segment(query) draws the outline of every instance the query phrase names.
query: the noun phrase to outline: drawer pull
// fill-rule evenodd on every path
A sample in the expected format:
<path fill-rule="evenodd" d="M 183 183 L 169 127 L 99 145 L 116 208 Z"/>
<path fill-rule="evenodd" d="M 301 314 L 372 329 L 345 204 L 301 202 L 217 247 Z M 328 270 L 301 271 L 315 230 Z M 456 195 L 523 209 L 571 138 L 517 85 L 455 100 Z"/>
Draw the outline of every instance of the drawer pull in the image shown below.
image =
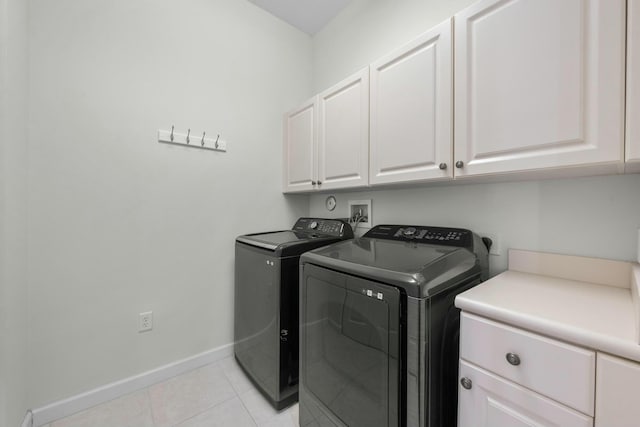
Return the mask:
<path fill-rule="evenodd" d="M 463 377 L 460 381 L 462 387 L 468 390 L 472 388 L 472 382 L 469 378 L 465 377 Z"/>
<path fill-rule="evenodd" d="M 519 356 L 517 354 L 513 353 L 507 353 L 506 355 L 506 359 L 511 365 L 516 366 L 520 365 L 521 361 Z"/>

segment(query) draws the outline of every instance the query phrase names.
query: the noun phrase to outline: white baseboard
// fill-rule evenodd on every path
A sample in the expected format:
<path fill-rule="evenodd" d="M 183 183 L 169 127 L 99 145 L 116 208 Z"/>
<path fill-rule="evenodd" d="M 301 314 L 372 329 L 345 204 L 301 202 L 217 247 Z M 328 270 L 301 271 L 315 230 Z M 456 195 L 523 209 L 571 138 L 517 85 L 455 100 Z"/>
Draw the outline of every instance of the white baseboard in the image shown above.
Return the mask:
<path fill-rule="evenodd" d="M 28 410 L 25 415 L 24 419 L 21 425 L 21 427 L 33 427 L 33 414 L 31 410 Z"/>
<path fill-rule="evenodd" d="M 114 382 L 77 395 L 47 405 L 33 410 L 32 419 L 32 426 L 39 427 L 54 421 L 125 395 L 189 371 L 209 364 L 233 355 L 233 344 L 228 344 L 223 346 L 168 364 L 150 371 Z"/>

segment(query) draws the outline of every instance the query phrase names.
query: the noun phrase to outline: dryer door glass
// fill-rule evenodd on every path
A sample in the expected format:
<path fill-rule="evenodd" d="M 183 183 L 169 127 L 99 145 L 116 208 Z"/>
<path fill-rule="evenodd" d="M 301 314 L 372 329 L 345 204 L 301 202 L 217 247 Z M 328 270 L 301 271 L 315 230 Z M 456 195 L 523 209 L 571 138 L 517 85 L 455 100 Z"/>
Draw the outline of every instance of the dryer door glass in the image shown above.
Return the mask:
<path fill-rule="evenodd" d="M 399 398 L 400 380 L 400 293 L 397 288 L 384 285 L 313 266 L 306 265 L 304 278 L 303 339 L 303 368 L 301 372 L 306 389 L 312 393 L 324 409 L 348 426 L 397 427 L 400 422 Z"/>

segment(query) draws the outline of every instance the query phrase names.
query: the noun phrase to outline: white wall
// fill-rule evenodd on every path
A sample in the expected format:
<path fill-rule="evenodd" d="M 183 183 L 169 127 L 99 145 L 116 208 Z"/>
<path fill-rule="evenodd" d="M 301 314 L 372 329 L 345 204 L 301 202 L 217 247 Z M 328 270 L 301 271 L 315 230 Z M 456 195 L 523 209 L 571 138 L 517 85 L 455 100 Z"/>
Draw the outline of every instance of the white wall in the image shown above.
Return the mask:
<path fill-rule="evenodd" d="M 235 0 L 57 0 L 30 0 L 31 70 L 29 174 L 30 358 L 30 404 L 35 407 L 232 342 L 234 238 L 243 233 L 290 227 L 297 217 L 308 213 L 308 196 L 286 197 L 281 194 L 281 114 L 311 93 L 311 39 L 248 2 Z M 218 133 L 229 142 L 226 154 L 156 143 L 157 129 L 169 129 L 173 123 L 179 132 L 191 128 L 194 138 L 206 131 L 208 136 Z M 137 334 L 138 312 L 154 311 L 154 331 Z"/>
<path fill-rule="evenodd" d="M 503 271 L 507 264 L 506 254 L 508 248 L 528 249 L 627 260 L 635 260 L 637 234 L 635 230 L 640 226 L 640 175 L 631 175 L 544 181 L 536 181 L 473 185 L 422 186 L 409 189 L 395 189 L 337 194 L 338 206 L 335 212 L 329 213 L 324 207 L 325 194 L 312 196 L 310 204 L 312 216 L 347 217 L 347 200 L 373 199 L 373 224 L 389 223 L 455 226 L 470 228 L 476 231 L 500 236 L 502 255 L 491 257 L 492 274 Z M 392 0 L 355 0 L 355 2 L 314 38 L 314 89 L 319 91 L 359 69 L 396 47 L 401 45 L 470 4 L 474 0 Z"/>
<path fill-rule="evenodd" d="M 27 52 L 27 3 L 22 0 L 0 0 L 0 426 L 19 426 L 28 406 L 26 382 L 27 318 L 26 242 L 26 198 L 27 122 L 28 63 Z"/>
<path fill-rule="evenodd" d="M 409 41 L 448 18 L 465 7 L 475 2 L 475 0 L 352 0 L 349 6 L 335 18 L 321 31 L 313 37 L 313 60 L 314 92 L 320 92 L 367 65 L 376 59 Z"/>
<path fill-rule="evenodd" d="M 634 261 L 636 252 L 637 229 L 640 225 L 640 175 L 628 175 L 556 180 L 545 180 L 489 184 L 436 186 L 335 194 L 338 203 L 334 212 L 328 213 L 324 207 L 325 194 L 311 197 L 311 216 L 346 217 L 348 200 L 372 199 L 373 224 L 404 224 L 446 226 L 468 228 L 480 233 L 499 236 L 502 254 L 490 256 L 492 275 L 504 271 L 507 265 L 507 249 L 513 248 Z"/>

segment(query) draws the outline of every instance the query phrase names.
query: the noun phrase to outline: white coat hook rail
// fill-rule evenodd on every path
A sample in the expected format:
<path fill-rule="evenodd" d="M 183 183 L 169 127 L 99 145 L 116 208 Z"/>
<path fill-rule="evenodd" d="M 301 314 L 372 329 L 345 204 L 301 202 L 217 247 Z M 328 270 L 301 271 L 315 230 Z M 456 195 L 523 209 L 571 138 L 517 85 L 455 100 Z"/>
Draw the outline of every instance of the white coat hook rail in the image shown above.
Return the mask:
<path fill-rule="evenodd" d="M 191 144 L 191 136 L 190 138 L 191 129 L 188 129 L 186 133 L 175 132 L 175 126 L 171 125 L 171 130 L 158 130 L 158 142 L 195 148 L 215 151 L 226 152 L 227 148 L 227 142 L 220 138 L 220 133 L 214 138 L 207 138 L 204 130 L 200 139 L 200 144 Z"/>

